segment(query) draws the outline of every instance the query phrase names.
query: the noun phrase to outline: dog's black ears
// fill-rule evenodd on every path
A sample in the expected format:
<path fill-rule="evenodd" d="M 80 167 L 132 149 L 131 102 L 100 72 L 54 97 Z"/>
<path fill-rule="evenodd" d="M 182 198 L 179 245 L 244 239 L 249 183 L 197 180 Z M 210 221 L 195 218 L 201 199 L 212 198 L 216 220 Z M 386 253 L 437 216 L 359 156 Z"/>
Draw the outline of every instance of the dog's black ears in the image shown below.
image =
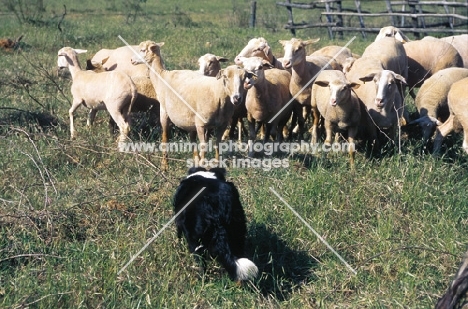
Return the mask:
<path fill-rule="evenodd" d="M 214 173 L 219 180 L 225 181 L 226 171 L 226 169 L 224 168 L 211 168 L 209 171 Z"/>
<path fill-rule="evenodd" d="M 191 167 L 188 171 L 188 175 L 190 175 L 197 172 L 201 171 L 205 171 L 207 170 L 203 167 Z"/>

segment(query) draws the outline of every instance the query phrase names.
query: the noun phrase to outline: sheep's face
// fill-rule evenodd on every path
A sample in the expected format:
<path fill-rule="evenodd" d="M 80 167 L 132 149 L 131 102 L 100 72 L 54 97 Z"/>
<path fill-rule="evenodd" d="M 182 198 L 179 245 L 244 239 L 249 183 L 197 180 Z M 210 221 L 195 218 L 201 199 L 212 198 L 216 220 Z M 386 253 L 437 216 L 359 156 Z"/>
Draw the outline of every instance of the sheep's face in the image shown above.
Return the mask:
<path fill-rule="evenodd" d="M 138 49 L 138 56 L 134 55 L 131 59 L 132 64 L 135 65 L 145 63 L 151 63 L 156 56 L 160 56 L 160 49 L 164 44 L 164 42 L 157 43 L 150 41 L 144 41 L 139 44 Z"/>
<path fill-rule="evenodd" d="M 405 36 L 401 30 L 393 26 L 382 27 L 381 29 L 375 40 L 376 41 L 377 41 L 385 37 L 392 37 L 396 39 L 398 41 L 402 43 L 406 43 L 410 40 Z"/>
<path fill-rule="evenodd" d="M 243 69 L 235 65 L 231 65 L 225 69 L 221 70 L 218 74 L 216 78 L 218 79 L 222 78 L 225 91 L 229 95 L 231 103 L 236 106 L 241 104 L 245 96 L 246 89 L 245 91 L 244 85 L 246 78 L 247 72 Z"/>
<path fill-rule="evenodd" d="M 244 88 L 247 90 L 257 83 L 264 79 L 264 69 L 272 68 L 273 67 L 269 62 L 265 60 L 260 57 L 252 57 L 248 58 L 243 57 L 242 56 L 240 60 L 243 66 L 247 73 L 245 82 L 244 83 Z"/>
<path fill-rule="evenodd" d="M 395 99 L 395 95 L 399 95 L 398 92 L 398 84 L 406 84 L 405 79 L 401 75 L 397 74 L 392 71 L 388 70 L 383 70 L 379 72 L 368 75 L 365 77 L 359 79 L 363 81 L 373 81 L 375 85 L 376 91 L 375 104 L 377 109 L 380 110 L 384 109 L 387 106 L 391 106 Z"/>
<path fill-rule="evenodd" d="M 345 80 L 336 79 L 331 81 L 323 80 L 315 80 L 315 84 L 322 87 L 328 87 L 330 93 L 329 104 L 334 107 L 338 105 L 345 104 L 349 101 L 351 94 L 351 90 L 357 88 L 361 85 L 357 83 L 351 83 Z"/>
<path fill-rule="evenodd" d="M 270 47 L 267 42 L 264 38 L 260 37 L 261 38 L 255 38 L 251 39 L 241 52 L 236 56 L 234 61 L 238 65 L 242 65 L 241 57 L 260 57 L 268 61 L 269 61 L 273 58 Z"/>
<path fill-rule="evenodd" d="M 313 43 L 317 42 L 321 39 L 315 39 L 304 41 L 299 39 L 293 38 L 291 40 L 287 41 L 282 40 L 278 41 L 283 45 L 284 50 L 284 54 L 282 62 L 284 68 L 287 69 L 291 68 L 293 66 L 305 61 L 306 55 L 306 46 Z"/>
<path fill-rule="evenodd" d="M 70 47 L 64 47 L 58 51 L 58 55 L 57 66 L 60 68 L 66 68 L 73 64 L 73 59 L 76 59 L 77 55 L 78 54 L 85 53 L 88 51 L 86 50 L 78 49 L 74 49 Z"/>
<path fill-rule="evenodd" d="M 221 65 L 220 62 L 224 62 L 228 61 L 228 59 L 223 57 L 212 55 L 214 54 L 204 54 L 206 55 L 200 57 L 198 60 L 199 67 L 199 71 L 202 75 L 211 76 L 216 76 L 221 69 Z"/>

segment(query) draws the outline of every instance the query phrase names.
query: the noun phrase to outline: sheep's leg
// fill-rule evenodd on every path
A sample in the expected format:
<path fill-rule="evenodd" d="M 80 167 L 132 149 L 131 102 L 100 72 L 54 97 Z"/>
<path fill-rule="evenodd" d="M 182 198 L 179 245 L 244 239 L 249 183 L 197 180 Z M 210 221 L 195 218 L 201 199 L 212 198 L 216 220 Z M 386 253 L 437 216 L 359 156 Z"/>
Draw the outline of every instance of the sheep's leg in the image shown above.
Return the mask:
<path fill-rule="evenodd" d="M 91 127 L 94 123 L 94 121 L 98 110 L 94 108 L 90 109 L 90 110 L 88 114 L 87 125 L 89 127 Z"/>
<path fill-rule="evenodd" d="M 465 152 L 468 154 L 468 126 L 464 126 L 464 130 L 463 128 L 464 135 L 463 142 L 462 146 Z"/>
<path fill-rule="evenodd" d="M 197 133 L 200 143 L 200 153 L 199 151 L 200 160 L 203 161 L 205 157 L 206 149 L 207 145 L 206 140 L 206 130 L 204 126 L 197 125 L 196 130 L 197 128 Z"/>
<path fill-rule="evenodd" d="M 130 128 L 124 117 L 121 113 L 117 111 L 109 110 L 109 112 L 111 116 L 114 120 L 119 128 L 120 134 L 118 140 L 118 142 L 124 142 L 127 140 L 130 129 Z"/>
<path fill-rule="evenodd" d="M 436 135 L 434 140 L 433 153 L 435 155 L 439 153 L 442 142 L 445 137 L 446 136 L 453 131 L 454 127 L 454 116 L 455 115 L 451 114 L 445 123 L 436 128 Z"/>
<path fill-rule="evenodd" d="M 248 115 L 249 134 L 248 143 L 249 150 L 248 151 L 248 156 L 250 157 L 254 157 L 253 144 L 254 143 L 256 138 L 255 121 L 251 115 Z"/>
<path fill-rule="evenodd" d="M 271 136 L 275 136 L 277 133 L 276 129 L 277 123 L 278 122 L 273 123 L 275 124 L 266 122 L 264 124 L 265 129 L 265 133 L 263 138 L 263 142 L 266 143 L 269 141 L 270 137 Z"/>
<path fill-rule="evenodd" d="M 355 145 L 354 141 L 358 131 L 358 127 L 349 127 L 348 130 L 348 149 L 350 161 L 350 165 L 353 169 L 354 168 L 355 156 Z"/>
<path fill-rule="evenodd" d="M 197 133 L 196 131 L 191 131 L 193 132 L 189 132 L 189 136 L 191 144 L 194 145 L 195 145 L 193 151 L 193 157 L 196 162 L 198 162 L 199 159 L 198 146 L 196 143 Z"/>
<path fill-rule="evenodd" d="M 225 127 L 222 126 L 216 129 L 216 141 L 215 154 L 215 158 L 219 163 L 220 157 L 219 148 L 221 140 L 222 140 L 222 134 L 226 129 L 227 126 Z M 221 165 L 219 165 L 219 167 L 224 167 Z"/>
<path fill-rule="evenodd" d="M 75 100 L 74 99 L 71 107 L 69 110 L 70 123 L 70 127 L 71 139 L 73 139 L 76 137 L 76 133 L 74 125 L 74 118 L 73 114 L 76 109 L 82 104 L 82 101 Z"/>
<path fill-rule="evenodd" d="M 332 138 L 334 127 L 334 126 L 330 121 L 326 120 L 325 121 L 325 126 L 326 136 L 324 144 L 327 145 L 331 146 L 332 142 Z"/>
<path fill-rule="evenodd" d="M 162 160 L 161 164 L 163 169 L 167 169 L 168 165 L 168 155 L 167 148 L 168 139 L 168 135 L 170 128 L 169 129 L 170 122 L 169 118 L 165 110 L 161 104 L 160 109 L 160 121 L 162 129 L 161 143 L 167 147 L 163 146 L 163 153 Z"/>
<path fill-rule="evenodd" d="M 312 144 L 316 144 L 317 142 L 317 131 L 320 118 L 320 115 L 316 106 L 312 108 L 313 120 L 312 130 L 311 135 L 311 142 Z"/>

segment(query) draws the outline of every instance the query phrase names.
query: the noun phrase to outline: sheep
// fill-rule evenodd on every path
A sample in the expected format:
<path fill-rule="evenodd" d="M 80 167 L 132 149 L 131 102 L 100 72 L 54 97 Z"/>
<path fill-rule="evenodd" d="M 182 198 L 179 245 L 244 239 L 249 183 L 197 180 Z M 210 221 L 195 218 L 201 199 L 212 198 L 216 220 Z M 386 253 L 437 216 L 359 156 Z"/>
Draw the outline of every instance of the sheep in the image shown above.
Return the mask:
<path fill-rule="evenodd" d="M 419 113 L 419 118 L 412 122 L 412 123 L 420 125 L 422 130 L 424 146 L 426 145 L 430 137 L 434 134 L 436 127 L 446 121 L 450 114 L 447 102 L 447 95 L 453 83 L 461 79 L 468 77 L 468 69 L 455 67 L 441 70 L 437 72 L 424 82 L 416 95 L 415 104 Z"/>
<path fill-rule="evenodd" d="M 306 55 L 305 46 L 318 42 L 321 39 L 313 39 L 304 41 L 300 39 L 293 38 L 290 40 L 281 40 L 279 41 L 283 46 L 285 52 L 283 59 L 283 67 L 292 70 L 291 79 L 289 86 L 290 93 L 297 102 L 305 107 L 311 107 L 311 95 L 312 83 L 321 70 L 330 69 L 332 68 L 325 65 L 329 62 L 324 62 L 323 58 L 315 56 L 306 60 Z M 317 143 L 317 134 L 316 129 L 318 125 L 319 115 L 317 108 L 312 108 L 313 120 L 311 143 Z M 298 120 L 302 136 L 302 126 L 305 124 L 303 119 Z"/>
<path fill-rule="evenodd" d="M 218 73 L 221 69 L 221 67 L 220 63 L 223 62 L 227 62 L 228 60 L 227 58 L 208 53 L 199 58 L 198 60 L 199 68 L 199 72 L 203 75 L 209 76 L 216 77 Z"/>
<path fill-rule="evenodd" d="M 316 106 L 318 110 L 324 119 L 324 125 L 326 132 L 325 144 L 331 145 L 332 133 L 336 127 L 347 130 L 348 134 L 350 165 L 354 166 L 355 150 L 354 143 L 361 117 L 359 100 L 353 90 L 360 87 L 360 83 L 349 82 L 342 71 L 336 70 L 328 70 L 320 72 L 312 88 L 312 106 Z"/>
<path fill-rule="evenodd" d="M 242 65 L 241 57 L 260 57 L 264 59 L 270 63 L 274 67 L 280 69 L 284 69 L 281 59 L 277 59 L 273 54 L 269 45 L 265 38 L 261 37 L 257 38 L 252 38 L 242 50 L 235 58 L 235 64 Z"/>
<path fill-rule="evenodd" d="M 160 49 L 165 42 L 157 43 L 150 41 L 143 41 L 139 46 L 140 55 L 132 57 L 132 63 L 137 64 L 145 62 L 151 66 L 150 78 L 160 101 L 160 120 L 162 128 L 162 143 L 166 144 L 168 140 L 169 123 L 173 123 L 176 126 L 190 133 L 190 138 L 193 143 L 197 134 L 201 145 L 200 155 L 196 146 L 194 150 L 194 160 L 204 159 L 206 142 L 206 134 L 208 129 L 212 128 L 216 129 L 216 146 L 220 141 L 223 133 L 230 121 L 234 110 L 234 106 L 241 103 L 246 92 L 244 85 L 246 78 L 246 71 L 234 65 L 228 67 L 220 71 L 216 78 L 201 75 L 197 72 L 189 70 L 176 70 L 170 71 L 166 70 L 161 56 Z M 167 168 L 167 148 L 163 152 L 163 166 Z M 218 147 L 215 148 L 215 160 L 219 159 Z"/>
<path fill-rule="evenodd" d="M 415 98 L 413 88 L 421 86 L 423 82 L 429 78 L 438 71 L 446 68 L 455 67 L 463 67 L 463 61 L 460 55 L 452 45 L 443 41 L 437 40 L 419 40 L 405 43 L 403 45 L 407 55 L 408 61 L 408 74 L 407 83 L 412 97 Z"/>
<path fill-rule="evenodd" d="M 221 62 L 226 62 L 229 60 L 227 58 L 207 53 L 198 59 L 199 68 L 199 72 L 203 75 L 209 76 L 216 77 L 218 73 L 221 69 Z M 230 124 L 230 128 L 227 128 L 222 138 L 223 140 L 228 138 L 228 137 L 232 138 L 234 135 L 234 131 L 237 123 L 238 127 L 238 140 L 241 141 L 241 133 L 243 128 L 242 120 L 246 115 L 245 103 L 239 105 L 235 107 L 234 113 Z"/>
<path fill-rule="evenodd" d="M 427 40 L 430 38 L 425 38 L 421 40 L 411 41 L 403 34 L 401 30 L 392 26 L 381 28 L 381 30 L 375 41 L 377 41 L 387 36 L 391 36 L 404 43 L 404 47 L 408 58 L 408 71 L 407 84 L 410 90 L 410 94 L 414 100 L 416 96 L 412 88 L 419 88 L 423 82 L 439 70 L 451 67 L 464 67 L 464 61 L 461 55 L 457 50 L 457 48 L 463 51 L 464 55 L 468 53 L 468 35 L 462 36 L 451 37 L 447 37 L 447 41 L 441 40 Z M 450 43 L 455 43 L 453 47 Z M 455 45 L 460 47 L 454 47 Z"/>
<path fill-rule="evenodd" d="M 137 95 L 136 86 L 127 74 L 120 72 L 108 72 L 98 73 L 91 71 L 82 71 L 76 55 L 87 51 L 68 47 L 64 47 L 58 51 L 58 59 L 57 63 L 59 67 L 68 67 L 73 80 L 71 88 L 71 92 L 73 96 L 73 102 L 71 108 L 69 109 L 71 138 L 74 139 L 76 135 L 73 112 L 82 104 L 90 109 L 87 125 L 91 126 L 98 110 L 107 109 L 110 115 L 117 124 L 120 130 L 119 142 L 126 141 L 129 131 L 128 114 Z"/>
<path fill-rule="evenodd" d="M 328 60 L 333 59 L 335 60 L 331 62 L 333 69 L 338 70 L 342 70 L 347 58 L 359 58 L 359 55 L 353 54 L 349 48 L 338 46 L 333 45 L 331 46 L 326 46 L 318 50 L 313 52 L 310 56 L 321 56 L 326 57 Z"/>
<path fill-rule="evenodd" d="M 468 68 L 468 34 L 463 34 L 459 35 L 451 36 L 439 38 L 439 40 L 449 43 L 457 50 L 461 57 L 463 61 L 463 66 L 464 68 Z M 427 36 L 423 38 L 423 40 L 430 39 L 436 39 L 436 38 L 429 36 Z"/>
<path fill-rule="evenodd" d="M 249 125 L 249 145 L 252 145 L 256 137 L 255 122 L 263 123 L 266 129 L 263 139 L 265 143 L 269 139 L 270 135 L 277 137 L 278 142 L 282 142 L 282 133 L 280 129 L 284 127 L 289 118 L 291 113 L 292 105 L 287 105 L 291 98 L 289 90 L 289 83 L 291 76 L 289 72 L 281 69 L 271 68 L 271 64 L 267 61 L 259 57 L 252 57 L 248 58 L 242 57 L 239 60 L 243 65 L 247 72 L 251 73 L 255 77 L 251 79 L 251 86 L 248 91 L 246 97 L 245 104 L 247 111 L 247 117 Z M 254 153 L 252 147 L 249 148 L 249 156 L 252 157 Z M 264 67 L 270 68 L 264 71 Z"/>
<path fill-rule="evenodd" d="M 367 110 L 367 116 L 363 117 L 366 130 L 369 134 L 369 138 L 377 143 L 377 128 L 381 129 L 386 128 L 390 130 L 390 138 L 394 140 L 397 126 L 401 124 L 400 119 L 406 115 L 403 104 L 402 90 L 397 85 L 406 85 L 405 76 L 407 67 L 406 65 L 407 61 L 405 51 L 402 44 L 393 38 L 384 38 L 376 42 L 371 43 L 365 50 L 361 58 L 355 60 L 350 70 L 346 74 L 346 78 L 352 82 L 361 81 L 365 83 L 355 90 L 358 97 L 363 103 Z M 373 83 L 367 83 L 365 82 L 373 81 Z"/>
<path fill-rule="evenodd" d="M 133 45 L 129 46 L 125 46 L 114 49 L 101 49 L 92 57 L 91 62 L 92 66 L 100 66 L 106 71 L 118 71 L 123 72 L 130 76 L 137 88 L 138 96 L 133 105 L 132 106 L 132 114 L 137 113 L 144 114 L 149 126 L 153 127 L 159 124 L 159 102 L 153 86 L 149 78 L 149 69 L 145 64 L 135 65 L 131 64 L 131 59 L 134 54 L 134 50 L 138 50 L 138 45 Z M 109 122 L 112 132 L 115 128 L 115 124 L 110 117 Z"/>
<path fill-rule="evenodd" d="M 393 37 L 398 41 L 402 43 L 410 42 L 411 41 L 399 28 L 392 26 L 388 26 L 381 28 L 378 35 L 377 36 L 374 41 L 377 41 L 385 37 Z"/>
<path fill-rule="evenodd" d="M 457 132 L 463 130 L 464 134 L 463 144 L 462 146 L 466 153 L 468 153 L 468 94 L 467 90 L 468 82 L 468 77 L 463 79 L 462 79 L 453 84 L 448 93 L 447 100 L 450 111 L 450 115 L 446 122 L 436 129 L 436 136 L 434 142 L 434 147 L 433 154 L 438 154 L 443 138 L 453 131 Z"/>

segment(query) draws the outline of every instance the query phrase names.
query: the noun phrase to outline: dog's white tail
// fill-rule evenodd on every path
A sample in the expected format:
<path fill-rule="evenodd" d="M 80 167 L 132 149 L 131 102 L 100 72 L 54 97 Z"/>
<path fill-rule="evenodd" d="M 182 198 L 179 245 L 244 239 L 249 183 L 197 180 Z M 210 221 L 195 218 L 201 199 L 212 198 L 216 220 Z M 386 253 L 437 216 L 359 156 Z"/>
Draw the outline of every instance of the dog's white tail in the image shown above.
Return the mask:
<path fill-rule="evenodd" d="M 236 260 L 236 266 L 237 266 L 236 270 L 237 278 L 235 279 L 242 281 L 255 278 L 258 274 L 258 269 L 256 265 L 253 262 L 246 258 L 241 258 Z"/>

